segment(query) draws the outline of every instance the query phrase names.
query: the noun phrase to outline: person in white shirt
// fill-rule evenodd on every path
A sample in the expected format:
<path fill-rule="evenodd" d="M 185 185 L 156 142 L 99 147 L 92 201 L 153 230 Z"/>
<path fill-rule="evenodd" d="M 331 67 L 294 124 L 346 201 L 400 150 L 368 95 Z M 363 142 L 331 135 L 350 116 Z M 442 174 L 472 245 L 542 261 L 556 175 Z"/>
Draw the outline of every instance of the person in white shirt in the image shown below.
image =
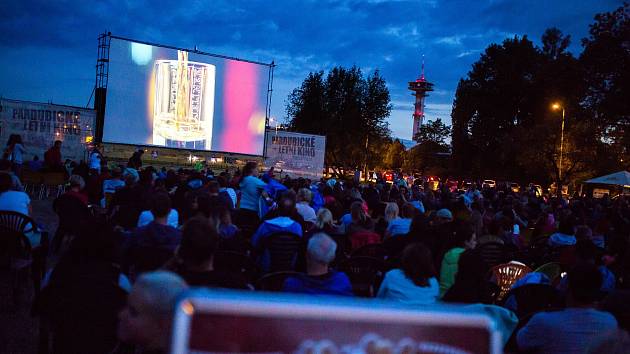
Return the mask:
<path fill-rule="evenodd" d="M 95 146 L 90 154 L 89 161 L 89 169 L 91 170 L 95 170 L 100 174 L 101 169 L 101 165 L 102 155 L 99 150 L 98 150 Z"/>
<path fill-rule="evenodd" d="M 296 207 L 297 211 L 303 218 L 305 222 L 315 223 L 317 219 L 316 214 L 314 210 L 310 205 L 312 197 L 312 193 L 309 189 L 305 188 L 301 188 L 298 192 L 297 197 L 297 202 Z"/>
<path fill-rule="evenodd" d="M 30 217 L 32 211 L 30 197 L 24 192 L 12 190 L 13 182 L 10 174 L 4 172 L 0 172 L 0 211 L 11 211 L 20 213 Z M 31 247 L 35 247 L 39 245 L 41 240 L 41 236 L 38 231 L 34 230 L 25 234 L 31 243 Z M 36 228 L 36 225 L 27 225 L 26 229 Z"/>
<path fill-rule="evenodd" d="M 436 272 L 434 266 L 430 250 L 421 243 L 415 243 L 407 246 L 403 252 L 400 269 L 395 269 L 387 272 L 378 292 L 377 297 L 383 299 L 389 299 L 413 306 L 420 305 L 427 305 L 435 303 L 439 297 L 439 284 L 435 276 Z"/>

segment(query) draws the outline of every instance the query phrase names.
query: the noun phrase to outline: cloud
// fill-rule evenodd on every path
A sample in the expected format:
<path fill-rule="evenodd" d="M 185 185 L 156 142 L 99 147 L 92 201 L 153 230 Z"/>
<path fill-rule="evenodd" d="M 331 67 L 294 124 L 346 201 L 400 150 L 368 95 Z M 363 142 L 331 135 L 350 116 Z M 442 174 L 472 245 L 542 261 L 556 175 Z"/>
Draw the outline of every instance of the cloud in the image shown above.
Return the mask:
<path fill-rule="evenodd" d="M 597 12 L 609 11 L 619 6 L 617 0 L 605 0 L 575 3 L 569 0 L 526 2 L 484 0 L 476 2 L 422 0 L 312 0 L 308 1 L 276 0 L 271 5 L 265 0 L 191 0 L 183 3 L 179 0 L 104 0 L 95 2 L 76 0 L 55 1 L 45 0 L 6 1 L 0 29 L 0 96 L 37 100 L 53 98 L 56 102 L 83 106 L 92 92 L 97 35 L 106 30 L 121 36 L 188 48 L 198 46 L 200 50 L 264 62 L 276 61 L 272 114 L 283 118 L 286 97 L 312 71 L 328 70 L 337 65 L 378 69 L 387 81 L 394 107 L 390 121 L 394 133 L 410 139 L 412 100 L 406 84 L 420 75 L 421 54 L 425 55 L 425 76 L 436 85 L 427 100 L 427 117 L 448 119 L 457 81 L 466 74 L 480 53 L 491 43 L 499 43 L 515 34 L 526 34 L 536 42 L 547 26 L 556 26 L 573 37 L 572 50 L 579 51 L 579 39 L 587 35 L 588 27 Z"/>

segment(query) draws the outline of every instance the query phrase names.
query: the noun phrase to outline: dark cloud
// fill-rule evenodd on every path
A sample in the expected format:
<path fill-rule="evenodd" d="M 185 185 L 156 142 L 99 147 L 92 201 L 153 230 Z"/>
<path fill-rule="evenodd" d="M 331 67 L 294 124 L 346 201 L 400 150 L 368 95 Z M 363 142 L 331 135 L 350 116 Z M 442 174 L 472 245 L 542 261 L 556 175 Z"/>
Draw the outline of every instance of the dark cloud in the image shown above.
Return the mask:
<path fill-rule="evenodd" d="M 23 0 L 5 2 L 0 26 L 0 96 L 46 101 L 53 96 L 56 102 L 83 105 L 90 95 L 96 55 L 96 36 L 106 30 L 121 36 L 189 48 L 197 45 L 201 50 L 278 64 L 272 110 L 274 116 L 283 117 L 286 96 L 309 71 L 326 70 L 335 65 L 356 65 L 369 72 L 378 68 L 388 82 L 394 104 L 391 125 L 396 135 L 409 138 L 411 97 L 406 89 L 407 81 L 419 76 L 421 55 L 425 54 L 426 76 L 435 83 L 435 89 L 427 102 L 429 118 L 439 117 L 449 121 L 450 107 L 457 82 L 490 43 L 500 42 L 507 37 L 526 34 L 536 42 L 546 28 L 554 26 L 573 36 L 571 51 L 580 52 L 579 39 L 587 35 L 588 27 L 597 12 L 610 11 L 620 5 L 620 1 L 606 0 L 576 1 L 568 0 L 551 1 L 537 0 L 528 1 L 408 0 L 276 0 L 272 1 L 228 0 L 151 1 L 143 0 L 77 1 Z"/>

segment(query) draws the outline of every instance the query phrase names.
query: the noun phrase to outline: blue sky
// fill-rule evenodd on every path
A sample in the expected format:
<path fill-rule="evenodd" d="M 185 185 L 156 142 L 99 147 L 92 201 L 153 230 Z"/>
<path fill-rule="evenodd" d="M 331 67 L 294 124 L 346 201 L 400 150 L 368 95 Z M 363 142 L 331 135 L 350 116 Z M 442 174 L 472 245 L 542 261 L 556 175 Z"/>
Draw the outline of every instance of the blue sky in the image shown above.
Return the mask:
<path fill-rule="evenodd" d="M 94 86 L 98 34 L 107 30 L 116 35 L 186 48 L 197 46 L 200 50 L 265 62 L 276 61 L 272 115 L 281 119 L 285 116 L 286 97 L 310 71 L 327 70 L 337 65 L 350 66 L 355 64 L 368 73 L 378 68 L 389 85 L 393 107 L 389 123 L 394 136 L 407 139 L 411 137 L 413 98 L 405 86 L 420 74 L 421 55 L 425 54 L 426 78 L 435 84 L 435 90 L 427 100 L 427 119 L 441 118 L 449 123 L 452 102 L 458 80 L 466 74 L 486 46 L 509 37 L 526 34 L 537 43 L 546 28 L 554 26 L 572 36 L 571 52 L 581 52 L 580 39 L 585 37 L 596 13 L 614 10 L 622 1 L 604 0 L 526 0 L 514 1 L 492 0 L 467 1 L 453 0 L 266 0 L 165 1 L 121 0 L 99 1 L 23 0 L 4 2 L 0 27 L 0 97 L 85 106 Z"/>

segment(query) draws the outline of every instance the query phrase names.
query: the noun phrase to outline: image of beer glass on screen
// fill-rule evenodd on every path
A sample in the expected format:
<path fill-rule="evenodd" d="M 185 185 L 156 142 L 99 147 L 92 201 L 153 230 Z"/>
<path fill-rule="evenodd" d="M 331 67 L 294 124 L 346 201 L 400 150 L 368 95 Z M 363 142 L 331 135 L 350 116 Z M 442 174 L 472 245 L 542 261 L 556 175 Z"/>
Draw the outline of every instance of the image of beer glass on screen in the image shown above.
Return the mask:
<path fill-rule="evenodd" d="M 179 148 L 203 149 L 207 150 L 211 148 L 214 107 L 215 78 L 216 70 L 215 66 L 210 64 L 188 61 L 188 52 L 178 50 L 178 60 L 156 60 L 154 65 L 155 81 L 154 91 L 155 89 L 153 120 L 153 144 L 163 146 Z"/>

